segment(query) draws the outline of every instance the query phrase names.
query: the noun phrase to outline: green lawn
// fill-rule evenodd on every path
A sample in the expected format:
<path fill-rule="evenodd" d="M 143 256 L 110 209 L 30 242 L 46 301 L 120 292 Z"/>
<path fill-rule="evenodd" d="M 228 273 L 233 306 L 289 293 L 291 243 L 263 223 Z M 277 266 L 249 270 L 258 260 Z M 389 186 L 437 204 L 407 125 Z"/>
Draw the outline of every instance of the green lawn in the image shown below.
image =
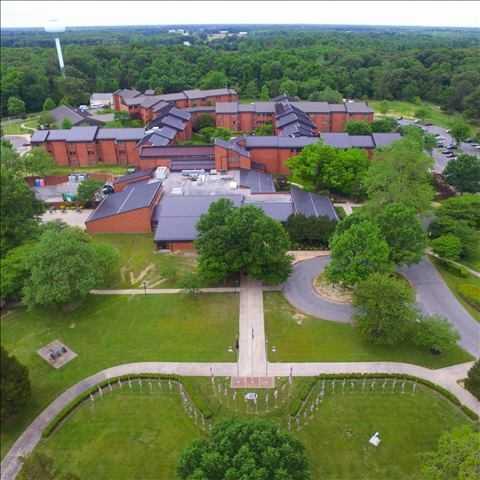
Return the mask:
<path fill-rule="evenodd" d="M 440 434 L 444 431 L 470 422 L 458 409 L 436 393 L 419 385 L 415 394 L 385 393 L 376 392 L 362 393 L 358 387 L 356 392 L 341 394 L 339 387 L 336 393 L 327 393 L 315 416 L 302 430 L 293 432 L 305 445 L 312 469 L 312 479 L 335 480 L 383 480 L 418 479 L 422 453 L 435 449 Z M 205 434 L 183 412 L 178 393 L 168 391 L 164 383 L 161 392 L 155 381 L 151 392 L 144 383 L 142 390 L 134 381 L 132 389 L 124 387 L 95 400 L 93 404 L 89 400 L 72 414 L 60 428 L 40 444 L 39 449 L 53 457 L 60 468 L 79 474 L 84 478 L 125 480 L 135 478 L 147 480 L 170 480 L 175 478 L 175 469 L 180 453 L 193 439 L 200 438 Z M 238 391 L 236 406 L 230 403 L 231 389 L 226 397 L 219 393 L 213 394 L 210 379 L 184 379 L 188 393 L 195 386 L 194 400 L 198 400 L 199 390 L 210 403 L 222 404 L 213 417 L 214 421 L 233 417 L 242 418 L 267 417 L 286 428 L 286 409 L 280 405 L 276 410 L 270 391 L 270 410 L 265 415 L 263 401 L 266 391 L 260 393 L 258 412 L 251 406 L 248 414 L 243 399 L 244 391 Z M 375 431 L 380 431 L 382 442 L 378 449 L 368 444 L 368 440 Z M 294 398 L 298 392 L 295 387 L 303 381 L 295 379 L 291 394 Z"/>
<path fill-rule="evenodd" d="M 238 296 L 233 294 L 206 294 L 195 296 L 181 295 L 171 295 L 90 297 L 82 308 L 72 313 L 19 310 L 1 318 L 1 335 L 2 345 L 28 367 L 33 388 L 33 400 L 23 416 L 10 425 L 5 425 L 1 432 L 2 457 L 15 438 L 50 401 L 67 388 L 82 379 L 102 369 L 123 363 L 147 361 L 235 361 L 234 353 L 228 353 L 228 347 L 233 343 L 238 331 Z M 60 339 L 79 356 L 58 371 L 50 366 L 35 351 L 55 339 Z"/>
<path fill-rule="evenodd" d="M 111 288 L 142 288 L 143 281 L 147 281 L 153 288 L 175 288 L 179 286 L 179 281 L 189 272 L 195 270 L 196 264 L 196 257 L 190 253 L 160 253 L 156 250 L 151 234 L 98 234 L 93 236 L 95 242 L 110 244 L 119 250 L 121 257 L 121 271 L 112 283 Z M 139 276 L 147 268 L 149 268 L 145 276 Z"/>
<path fill-rule="evenodd" d="M 442 127 L 446 128 L 450 128 L 454 122 L 459 120 L 466 121 L 460 114 L 449 114 L 442 111 L 439 106 L 426 102 L 419 104 L 411 102 L 394 100 L 396 101 L 386 101 L 389 108 L 387 115 L 400 116 L 411 118 L 415 118 L 415 112 L 421 108 L 425 108 L 427 110 L 428 114 L 425 120 Z M 368 102 L 371 107 L 375 110 L 376 114 L 382 116 L 379 113 L 380 104 L 384 101 L 378 100 L 369 100 Z M 467 121 L 473 129 L 478 129 L 480 125 Z"/>
<path fill-rule="evenodd" d="M 430 256 L 431 261 L 435 266 L 442 277 L 447 284 L 451 291 L 467 310 L 476 320 L 480 322 L 480 312 L 467 303 L 463 299 L 458 292 L 459 286 L 463 284 L 468 284 L 480 287 L 480 278 L 474 276 L 469 274 L 468 277 L 460 277 L 455 275 L 451 272 L 446 269 L 436 258 Z"/>
<path fill-rule="evenodd" d="M 26 118 L 13 121 L 6 121 L 1 123 L 2 133 L 5 135 L 32 134 L 32 129 L 38 129 L 38 120 L 39 118 L 37 114 L 32 114 L 34 115 L 30 115 Z M 25 124 L 23 125 L 30 128 L 23 128 L 21 124 Z"/>
<path fill-rule="evenodd" d="M 295 310 L 285 299 L 281 293 L 273 292 L 264 294 L 264 306 L 266 325 L 266 330 L 270 346 L 276 346 L 276 353 L 269 351 L 269 361 L 302 362 L 312 361 L 320 362 L 392 361 L 404 362 L 421 365 L 431 368 L 439 368 L 468 361 L 472 359 L 470 355 L 458 347 L 447 353 L 437 356 L 432 355 L 428 352 L 407 344 L 396 346 L 371 345 L 362 340 L 359 334 L 351 325 L 317 319 L 309 316 L 299 315 Z"/>
<path fill-rule="evenodd" d="M 109 165 L 105 164 L 103 165 L 97 165 L 85 167 L 55 166 L 46 172 L 49 175 L 67 175 L 71 173 L 100 173 L 111 174 L 117 176 L 123 175 L 127 174 L 127 168 L 123 166 L 115 165 Z"/>

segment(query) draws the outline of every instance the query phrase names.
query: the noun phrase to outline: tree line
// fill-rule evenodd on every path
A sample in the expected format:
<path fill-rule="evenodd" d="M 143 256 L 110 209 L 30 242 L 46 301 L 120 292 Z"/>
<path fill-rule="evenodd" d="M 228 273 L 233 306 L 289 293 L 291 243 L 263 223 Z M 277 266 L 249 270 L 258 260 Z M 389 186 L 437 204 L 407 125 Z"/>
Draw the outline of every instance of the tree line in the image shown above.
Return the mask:
<path fill-rule="evenodd" d="M 93 43 L 76 41 L 72 34 L 66 33 L 64 42 L 65 78 L 60 75 L 53 43 L 36 33 L 24 34 L 20 46 L 2 47 L 1 75 L 1 95 L 2 115 L 8 114 L 8 105 L 12 97 L 23 102 L 27 112 L 40 111 L 46 98 L 52 98 L 55 102 L 76 105 L 86 103 L 91 92 L 111 92 L 118 88 L 135 87 L 140 90 L 153 89 L 161 94 L 192 88 L 214 88 L 228 86 L 236 88 L 245 99 L 266 98 L 285 93 L 312 100 L 337 101 L 343 97 L 412 101 L 418 98 L 440 104 L 446 111 L 458 111 L 473 119 L 480 117 L 480 58 L 478 54 L 479 35 L 474 32 L 462 34 L 447 32 L 437 36 L 431 33 L 370 31 L 302 31 L 286 29 L 250 33 L 247 39 L 228 39 L 219 42 L 207 43 L 199 40 L 188 46 L 168 38 L 165 33 L 147 34 L 138 31 L 104 37 Z M 91 31 L 92 38 L 97 38 L 99 32 Z"/>

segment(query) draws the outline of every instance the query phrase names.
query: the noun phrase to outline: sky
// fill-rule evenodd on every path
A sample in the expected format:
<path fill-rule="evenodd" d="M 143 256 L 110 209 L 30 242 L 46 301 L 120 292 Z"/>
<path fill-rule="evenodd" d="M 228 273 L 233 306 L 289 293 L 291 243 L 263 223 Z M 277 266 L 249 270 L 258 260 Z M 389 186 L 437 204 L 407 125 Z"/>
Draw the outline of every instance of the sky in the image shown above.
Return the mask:
<path fill-rule="evenodd" d="M 353 25 L 371 25 L 480 27 L 480 1 L 474 1 L 263 1 L 72 1 L 21 1 L 1 0 L 1 27 L 43 27 L 50 19 L 55 19 L 67 26 L 161 25 L 190 24 L 328 24 Z"/>

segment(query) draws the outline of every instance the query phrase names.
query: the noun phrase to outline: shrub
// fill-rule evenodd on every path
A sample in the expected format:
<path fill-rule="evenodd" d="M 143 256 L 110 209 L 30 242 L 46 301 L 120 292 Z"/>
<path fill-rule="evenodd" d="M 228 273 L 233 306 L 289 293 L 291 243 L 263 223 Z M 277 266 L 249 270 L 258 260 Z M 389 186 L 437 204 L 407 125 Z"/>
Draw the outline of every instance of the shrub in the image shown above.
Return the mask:
<path fill-rule="evenodd" d="M 465 388 L 471 392 L 476 398 L 480 400 L 480 360 L 477 360 L 468 372 L 467 378 L 465 381 Z"/>
<path fill-rule="evenodd" d="M 480 310 L 480 288 L 474 285 L 470 284 L 462 284 L 458 287 L 458 291 L 463 300 L 464 300 L 475 309 Z"/>
<path fill-rule="evenodd" d="M 430 316 L 422 316 L 416 324 L 413 340 L 414 344 L 421 347 L 427 348 L 434 353 L 439 353 L 450 350 L 453 348 L 460 337 L 458 333 L 445 318 L 437 315 Z"/>
<path fill-rule="evenodd" d="M 461 253 L 462 249 L 462 243 L 460 239 L 456 236 L 450 233 L 448 234 L 442 235 L 431 242 L 434 253 L 442 257 L 454 260 L 458 259 Z"/>
<path fill-rule="evenodd" d="M 436 262 L 439 264 L 446 270 L 450 273 L 454 275 L 459 277 L 466 278 L 469 276 L 469 272 L 463 267 L 460 265 L 455 264 L 447 260 L 441 259 L 436 259 Z"/>

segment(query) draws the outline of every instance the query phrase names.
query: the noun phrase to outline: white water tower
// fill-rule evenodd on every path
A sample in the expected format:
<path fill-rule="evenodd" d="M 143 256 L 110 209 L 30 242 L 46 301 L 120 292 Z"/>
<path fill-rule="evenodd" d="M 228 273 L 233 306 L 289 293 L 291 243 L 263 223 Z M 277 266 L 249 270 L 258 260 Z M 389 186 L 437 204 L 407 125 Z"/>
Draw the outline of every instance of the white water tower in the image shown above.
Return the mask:
<path fill-rule="evenodd" d="M 50 33 L 58 34 L 64 32 L 65 32 L 65 26 L 59 23 L 57 19 L 53 19 L 48 21 L 47 25 L 45 27 L 45 32 Z M 58 59 L 60 70 L 64 77 L 64 63 L 63 58 L 59 36 L 55 34 L 55 41 Z"/>

